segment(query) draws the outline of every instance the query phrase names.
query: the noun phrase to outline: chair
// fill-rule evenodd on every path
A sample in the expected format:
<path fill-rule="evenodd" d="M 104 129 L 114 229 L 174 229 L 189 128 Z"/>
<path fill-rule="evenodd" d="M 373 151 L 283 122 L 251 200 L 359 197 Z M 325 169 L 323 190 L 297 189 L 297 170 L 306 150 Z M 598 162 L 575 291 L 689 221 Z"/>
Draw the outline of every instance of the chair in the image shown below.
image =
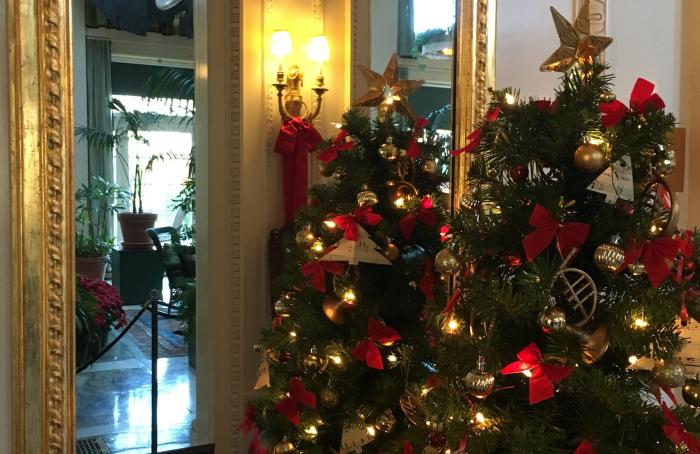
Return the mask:
<path fill-rule="evenodd" d="M 178 231 L 173 227 L 159 227 L 157 228 L 151 228 L 146 230 L 149 236 L 152 240 L 161 259 L 168 281 L 170 289 L 170 298 L 168 303 L 162 302 L 158 304 L 167 307 L 167 312 L 158 312 L 162 315 L 173 316 L 172 311 L 178 309 L 179 282 L 184 278 L 194 278 L 195 274 L 194 258 L 189 246 L 185 246 L 181 245 Z"/>

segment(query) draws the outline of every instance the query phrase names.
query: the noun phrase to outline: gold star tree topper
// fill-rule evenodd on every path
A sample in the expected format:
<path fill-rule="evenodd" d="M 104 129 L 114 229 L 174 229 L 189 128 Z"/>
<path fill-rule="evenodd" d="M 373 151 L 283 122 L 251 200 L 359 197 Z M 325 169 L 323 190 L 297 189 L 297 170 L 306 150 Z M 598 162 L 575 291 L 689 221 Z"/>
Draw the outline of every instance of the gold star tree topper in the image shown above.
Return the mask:
<path fill-rule="evenodd" d="M 594 36 L 590 34 L 589 0 L 585 0 L 573 25 L 562 16 L 554 7 L 550 7 L 555 26 L 560 40 L 560 46 L 540 67 L 540 71 L 554 71 L 563 72 L 569 69 L 576 63 L 592 62 L 598 56 L 613 42 L 612 38 L 599 36 Z"/>
<path fill-rule="evenodd" d="M 359 67 L 368 84 L 368 91 L 353 102 L 352 106 L 361 106 L 378 107 L 379 119 L 384 119 L 388 113 L 393 109 L 407 117 L 412 121 L 416 121 L 416 115 L 408 101 L 408 96 L 424 84 L 424 81 L 408 80 L 400 80 L 398 74 L 398 59 L 395 52 L 389 61 L 383 74 L 380 74 L 364 66 L 360 65 Z"/>

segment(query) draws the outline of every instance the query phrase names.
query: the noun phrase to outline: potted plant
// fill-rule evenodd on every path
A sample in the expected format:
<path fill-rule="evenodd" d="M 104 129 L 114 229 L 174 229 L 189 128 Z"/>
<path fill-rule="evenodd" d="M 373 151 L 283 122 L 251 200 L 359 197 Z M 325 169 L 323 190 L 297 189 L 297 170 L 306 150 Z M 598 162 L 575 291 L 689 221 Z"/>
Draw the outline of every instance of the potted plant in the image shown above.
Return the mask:
<path fill-rule="evenodd" d="M 126 325 L 126 315 L 123 309 L 123 303 L 116 289 L 104 281 L 92 279 L 79 275 L 77 279 L 76 296 L 76 363 L 78 368 L 88 364 L 95 359 L 105 346 L 111 329 L 120 329 Z"/>
<path fill-rule="evenodd" d="M 131 212 L 122 212 L 118 214 L 118 218 L 120 225 L 123 238 L 122 247 L 126 250 L 147 250 L 152 248 L 153 244 L 146 231 L 148 229 L 154 227 L 157 218 L 157 214 L 143 211 L 143 197 L 142 182 L 144 173 L 151 170 L 155 161 L 164 159 L 162 155 L 153 155 L 149 160 L 145 168 L 141 170 L 141 164 L 138 158 L 135 167 L 133 178 L 133 186 L 131 194 Z"/>
<path fill-rule="evenodd" d="M 109 182 L 98 176 L 94 176 L 88 184 L 83 184 L 76 192 L 76 215 L 78 227 L 76 234 L 76 272 L 91 278 L 100 280 L 104 278 L 108 255 L 114 240 L 109 231 L 109 224 L 110 216 L 125 208 L 129 197 L 129 193 L 116 184 Z"/>

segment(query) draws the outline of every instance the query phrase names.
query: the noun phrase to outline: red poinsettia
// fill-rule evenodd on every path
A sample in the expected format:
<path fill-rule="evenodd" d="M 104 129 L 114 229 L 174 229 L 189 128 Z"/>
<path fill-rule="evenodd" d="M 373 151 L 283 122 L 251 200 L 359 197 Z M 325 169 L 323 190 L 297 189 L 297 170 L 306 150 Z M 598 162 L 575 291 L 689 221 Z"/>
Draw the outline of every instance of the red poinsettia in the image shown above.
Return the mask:
<path fill-rule="evenodd" d="M 117 290 L 105 281 L 92 279 L 79 274 L 77 281 L 78 287 L 78 291 L 84 291 L 95 299 L 96 304 L 93 306 L 91 314 L 96 324 L 101 327 L 113 327 L 118 329 L 126 325 L 126 315 L 123 309 L 124 304 Z"/>

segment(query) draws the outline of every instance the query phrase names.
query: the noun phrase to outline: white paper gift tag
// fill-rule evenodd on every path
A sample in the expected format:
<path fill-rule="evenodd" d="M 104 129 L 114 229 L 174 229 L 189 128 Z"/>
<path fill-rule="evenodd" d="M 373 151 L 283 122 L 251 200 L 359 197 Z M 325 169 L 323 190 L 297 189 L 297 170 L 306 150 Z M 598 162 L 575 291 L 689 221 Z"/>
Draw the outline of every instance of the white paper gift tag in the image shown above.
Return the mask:
<path fill-rule="evenodd" d="M 361 453 L 362 451 L 362 446 L 366 445 L 374 440 L 374 436 L 369 434 L 366 428 L 355 426 L 345 426 L 343 430 L 341 441 L 340 454 Z"/>
<path fill-rule="evenodd" d="M 604 194 L 606 203 L 615 204 L 618 198 L 629 201 L 634 201 L 633 171 L 630 156 L 626 155 L 610 166 L 589 185 L 587 189 L 596 192 Z"/>
<path fill-rule="evenodd" d="M 267 353 L 263 352 L 260 365 L 257 374 L 257 380 L 254 389 L 258 390 L 262 388 L 270 386 L 270 381 L 269 364 L 267 358 Z"/>
<path fill-rule="evenodd" d="M 322 261 L 342 261 L 347 262 L 351 265 L 356 265 L 361 262 L 364 263 L 370 263 L 384 265 L 393 265 L 382 253 L 377 251 L 378 245 L 371 240 L 367 231 L 358 225 L 358 230 L 360 238 L 357 242 L 343 238 L 338 242 L 337 247 L 320 259 Z"/>

